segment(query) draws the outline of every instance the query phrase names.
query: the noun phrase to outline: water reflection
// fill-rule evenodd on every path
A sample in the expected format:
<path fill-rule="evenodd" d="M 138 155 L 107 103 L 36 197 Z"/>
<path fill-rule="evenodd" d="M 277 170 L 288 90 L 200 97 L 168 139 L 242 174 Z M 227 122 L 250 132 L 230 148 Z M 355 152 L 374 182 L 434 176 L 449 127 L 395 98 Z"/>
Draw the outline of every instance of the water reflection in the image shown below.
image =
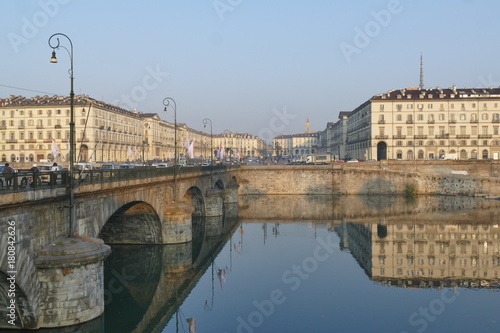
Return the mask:
<path fill-rule="evenodd" d="M 450 288 L 449 298 L 457 288 L 475 293 L 462 298 L 452 306 L 468 310 L 471 303 L 487 305 L 493 302 L 481 293 L 485 290 L 500 290 L 500 201 L 490 201 L 477 198 L 449 197 L 420 197 L 410 203 L 402 197 L 375 197 L 363 196 L 341 197 L 319 196 L 249 196 L 240 198 L 240 205 L 221 218 L 195 219 L 194 241 L 186 244 L 163 246 L 113 246 L 113 251 L 105 263 L 105 287 L 106 303 L 105 316 L 88 324 L 88 332 L 187 332 L 197 324 L 198 330 L 206 332 L 235 332 L 244 319 L 246 327 L 255 332 L 296 332 L 331 331 L 332 327 L 348 331 L 417 331 L 424 326 L 414 324 L 408 319 L 423 304 L 432 304 L 438 290 Z M 251 317 L 275 290 L 286 291 L 296 284 L 297 275 L 285 275 L 295 267 L 310 268 L 315 249 L 326 240 L 335 242 L 335 249 L 325 261 L 316 260 L 315 270 L 299 281 L 300 288 L 292 293 L 285 294 L 286 302 L 275 305 L 272 316 L 261 315 L 262 323 L 252 327 Z M 462 316 L 450 311 L 440 315 L 448 326 L 430 325 L 426 332 L 459 331 L 464 325 Z M 477 331 L 498 332 L 489 316 L 485 322 L 473 324 Z M 383 286 L 396 286 L 401 293 L 391 293 Z M 361 315 L 373 320 L 356 320 Z M 498 314 L 492 314 L 494 320 L 500 321 Z M 483 309 L 483 317 L 491 314 Z M 362 314 L 355 311 L 362 305 Z M 466 312 L 473 317 L 478 313 Z M 74 332 L 87 332 L 85 328 Z M 432 294 L 422 292 L 424 288 Z"/>
<path fill-rule="evenodd" d="M 499 276 L 500 270 L 500 231 L 497 216 L 493 215 L 486 220 L 478 221 L 458 222 L 448 219 L 428 221 L 422 220 L 417 223 L 399 223 L 386 225 L 376 224 L 346 223 L 334 228 L 342 239 L 342 248 L 349 250 L 370 278 L 383 284 L 418 288 L 435 287 L 498 288 L 500 284 Z"/>

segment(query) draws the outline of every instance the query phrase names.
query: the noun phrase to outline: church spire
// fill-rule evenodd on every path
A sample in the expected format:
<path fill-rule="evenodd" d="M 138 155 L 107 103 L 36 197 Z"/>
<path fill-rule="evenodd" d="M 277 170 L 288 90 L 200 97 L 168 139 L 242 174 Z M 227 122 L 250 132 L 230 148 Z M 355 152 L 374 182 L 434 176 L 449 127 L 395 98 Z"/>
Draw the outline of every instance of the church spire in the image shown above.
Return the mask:
<path fill-rule="evenodd" d="M 308 118 L 307 117 L 306 126 L 306 133 L 309 133 L 310 131 L 310 122 Z"/>

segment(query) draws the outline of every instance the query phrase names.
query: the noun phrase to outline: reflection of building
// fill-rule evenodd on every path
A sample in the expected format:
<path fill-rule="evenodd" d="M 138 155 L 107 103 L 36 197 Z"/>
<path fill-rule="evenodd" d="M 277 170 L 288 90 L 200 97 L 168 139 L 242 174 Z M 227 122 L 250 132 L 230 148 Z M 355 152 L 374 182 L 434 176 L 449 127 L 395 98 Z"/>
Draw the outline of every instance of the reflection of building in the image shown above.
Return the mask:
<path fill-rule="evenodd" d="M 347 223 L 335 229 L 340 235 L 342 244 L 349 249 L 360 265 L 371 279 L 382 283 L 410 287 L 464 286 L 462 287 L 500 288 L 500 229 L 498 225 L 482 224 L 433 225 L 429 224 L 405 224 L 387 225 Z"/>

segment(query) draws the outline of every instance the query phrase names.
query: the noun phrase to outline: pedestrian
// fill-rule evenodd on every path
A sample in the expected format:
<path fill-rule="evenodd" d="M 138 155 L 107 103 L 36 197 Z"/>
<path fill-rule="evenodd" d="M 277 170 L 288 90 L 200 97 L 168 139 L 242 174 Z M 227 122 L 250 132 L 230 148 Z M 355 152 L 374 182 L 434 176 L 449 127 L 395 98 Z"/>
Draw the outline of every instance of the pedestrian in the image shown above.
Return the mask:
<path fill-rule="evenodd" d="M 57 174 L 59 170 L 58 165 L 58 164 L 54 162 L 51 168 L 51 174 L 50 181 L 51 185 L 55 185 L 57 180 L 58 176 Z"/>
<path fill-rule="evenodd" d="M 13 168 L 9 166 L 9 163 L 5 163 L 5 166 L 2 172 L 3 177 L 4 176 L 6 183 L 7 190 L 8 189 L 10 189 L 11 184 L 12 186 L 12 181 L 14 174 L 14 170 Z"/>
<path fill-rule="evenodd" d="M 32 181 L 30 185 L 31 187 L 35 187 L 39 182 L 38 181 L 38 174 L 39 170 L 37 164 L 33 164 L 32 168 L 30 170 L 33 174 Z"/>

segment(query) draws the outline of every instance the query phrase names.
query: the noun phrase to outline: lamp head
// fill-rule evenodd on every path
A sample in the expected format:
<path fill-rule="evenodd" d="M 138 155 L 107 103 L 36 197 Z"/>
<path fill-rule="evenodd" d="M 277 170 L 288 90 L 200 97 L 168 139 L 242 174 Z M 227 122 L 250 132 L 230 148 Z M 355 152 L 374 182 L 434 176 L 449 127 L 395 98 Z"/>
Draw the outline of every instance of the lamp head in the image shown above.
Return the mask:
<path fill-rule="evenodd" d="M 166 113 L 167 113 L 167 108 L 165 107 L 163 112 Z"/>
<path fill-rule="evenodd" d="M 206 128 L 206 124 L 204 124 L 204 128 Z"/>
<path fill-rule="evenodd" d="M 55 49 L 52 53 L 52 55 L 50 61 L 52 63 L 57 63 L 58 61 L 56 57 Z"/>

